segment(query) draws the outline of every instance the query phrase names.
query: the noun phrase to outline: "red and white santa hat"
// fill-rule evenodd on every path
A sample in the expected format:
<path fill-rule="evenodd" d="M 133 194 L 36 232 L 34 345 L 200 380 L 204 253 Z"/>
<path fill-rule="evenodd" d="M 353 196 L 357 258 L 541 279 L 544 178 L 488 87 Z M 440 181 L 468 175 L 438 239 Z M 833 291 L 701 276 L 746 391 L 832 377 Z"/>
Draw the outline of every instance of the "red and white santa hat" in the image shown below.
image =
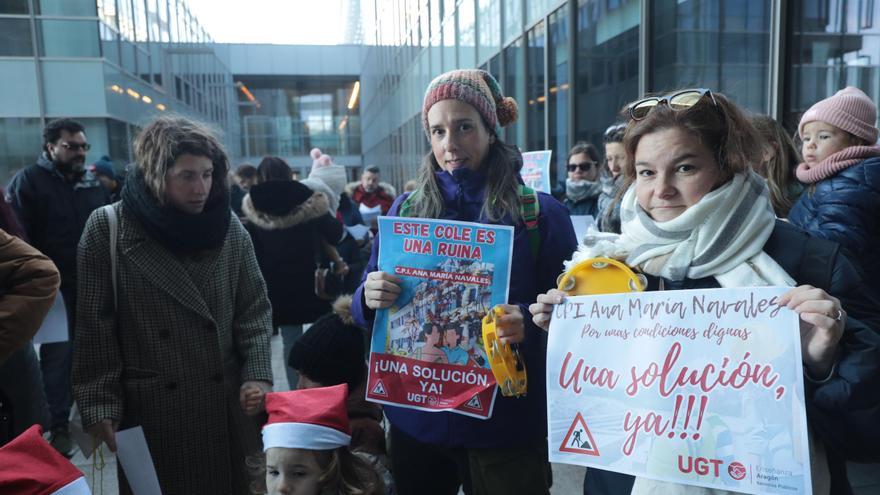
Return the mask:
<path fill-rule="evenodd" d="M 310 450 L 330 450 L 349 445 L 351 441 L 351 437 L 346 405 L 348 394 L 347 383 L 329 387 L 315 388 L 267 394 L 265 403 L 269 418 L 262 431 L 264 450 L 276 447 L 309 449 Z"/>
<path fill-rule="evenodd" d="M 0 493 L 22 495 L 92 495 L 82 472 L 59 453 L 43 438 L 40 425 L 34 425 L 0 449 Z"/>

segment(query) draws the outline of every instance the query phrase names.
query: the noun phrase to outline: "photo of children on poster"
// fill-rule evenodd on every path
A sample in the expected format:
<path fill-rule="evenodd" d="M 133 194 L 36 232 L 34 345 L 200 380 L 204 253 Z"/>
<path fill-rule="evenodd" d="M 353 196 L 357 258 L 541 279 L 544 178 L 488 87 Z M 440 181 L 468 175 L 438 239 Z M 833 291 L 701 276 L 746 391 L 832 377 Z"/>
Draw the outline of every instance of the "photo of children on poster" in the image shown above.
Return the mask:
<path fill-rule="evenodd" d="M 756 287 L 752 288 L 669 291 L 570 297 L 554 308 L 549 334 L 547 366 L 549 460 L 613 471 L 670 482 L 756 494 L 812 494 L 798 316 L 795 312 L 775 304 L 787 287 Z"/>
<path fill-rule="evenodd" d="M 550 174 L 550 163 L 552 154 L 552 150 L 522 152 L 523 164 L 520 175 L 525 185 L 537 191 L 551 193 Z"/>
<path fill-rule="evenodd" d="M 378 258 L 379 269 L 402 278 L 400 295 L 393 307 L 377 310 L 372 334 L 367 391 L 367 400 L 428 411 L 449 411 L 481 418 L 490 418 L 495 397 L 496 383 L 488 363 L 482 337 L 482 319 L 494 305 L 507 303 L 511 266 L 513 227 L 442 220 L 379 217 L 379 230 L 382 241 Z"/>

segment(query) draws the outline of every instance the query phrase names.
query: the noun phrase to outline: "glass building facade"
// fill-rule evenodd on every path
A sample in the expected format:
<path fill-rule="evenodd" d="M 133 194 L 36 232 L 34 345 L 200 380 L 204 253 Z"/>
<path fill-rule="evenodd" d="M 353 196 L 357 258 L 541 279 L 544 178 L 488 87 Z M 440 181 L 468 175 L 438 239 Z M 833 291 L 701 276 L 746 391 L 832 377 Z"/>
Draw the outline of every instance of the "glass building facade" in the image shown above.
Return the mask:
<path fill-rule="evenodd" d="M 42 125 L 55 118 L 70 117 L 82 122 L 92 146 L 86 161 L 92 162 L 108 154 L 120 168 L 132 158 L 129 143 L 138 126 L 155 114 L 169 112 L 189 115 L 212 124 L 223 133 L 237 136 L 239 123 L 235 103 L 235 88 L 230 72 L 215 55 L 210 38 L 189 10 L 184 0 L 0 0 L 0 115 L 0 181 L 5 184 L 17 170 L 33 163 L 40 151 Z M 230 147 L 233 154 L 237 153 L 237 139 Z"/>
<path fill-rule="evenodd" d="M 815 102 L 850 84 L 859 87 L 877 102 L 880 98 L 880 10 L 873 0 L 388 0 L 362 7 L 370 49 L 363 66 L 362 144 L 365 163 L 381 164 L 389 180 L 399 185 L 413 177 L 428 147 L 420 121 L 422 94 L 433 77 L 451 68 L 484 68 L 499 80 L 505 93 L 519 102 L 519 121 L 505 129 L 503 138 L 524 150 L 549 149 L 554 150 L 553 175 L 562 180 L 567 152 L 576 141 L 585 140 L 601 146 L 604 130 L 616 121 L 623 106 L 643 94 L 685 87 L 706 87 L 725 93 L 747 110 L 772 115 L 794 132 L 800 114 Z"/>
<path fill-rule="evenodd" d="M 243 159 L 257 162 L 261 156 L 270 155 L 285 157 L 293 165 L 295 156 L 306 156 L 312 148 L 319 147 L 326 155 L 361 155 L 359 103 L 360 85 L 356 77 L 334 76 L 256 76 L 236 75 L 236 83 L 249 90 L 238 92 L 238 105 L 241 121 L 241 142 L 240 147 Z"/>

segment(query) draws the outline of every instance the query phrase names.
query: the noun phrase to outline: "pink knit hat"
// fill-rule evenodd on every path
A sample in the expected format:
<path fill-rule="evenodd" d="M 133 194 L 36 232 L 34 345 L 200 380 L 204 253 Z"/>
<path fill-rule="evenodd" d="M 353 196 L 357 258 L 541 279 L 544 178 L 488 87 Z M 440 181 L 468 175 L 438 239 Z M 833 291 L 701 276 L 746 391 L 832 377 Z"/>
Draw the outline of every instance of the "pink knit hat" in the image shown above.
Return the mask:
<path fill-rule="evenodd" d="M 876 143 L 878 138 L 878 129 L 875 125 L 877 117 L 877 107 L 871 99 L 858 88 L 848 86 L 832 96 L 818 102 L 805 112 L 799 123 L 798 130 L 799 136 L 803 137 L 803 131 L 805 124 L 814 121 L 822 121 L 852 134 L 872 144 Z"/>
<path fill-rule="evenodd" d="M 486 71 L 473 69 L 449 71 L 436 77 L 429 85 L 424 98 L 422 116 L 423 124 L 426 135 L 430 138 L 428 119 L 428 113 L 431 107 L 438 101 L 449 99 L 455 99 L 469 104 L 477 110 L 490 130 L 498 134 L 501 128 L 517 120 L 518 110 L 516 102 L 513 98 L 504 96 L 498 83 L 492 75 Z"/>

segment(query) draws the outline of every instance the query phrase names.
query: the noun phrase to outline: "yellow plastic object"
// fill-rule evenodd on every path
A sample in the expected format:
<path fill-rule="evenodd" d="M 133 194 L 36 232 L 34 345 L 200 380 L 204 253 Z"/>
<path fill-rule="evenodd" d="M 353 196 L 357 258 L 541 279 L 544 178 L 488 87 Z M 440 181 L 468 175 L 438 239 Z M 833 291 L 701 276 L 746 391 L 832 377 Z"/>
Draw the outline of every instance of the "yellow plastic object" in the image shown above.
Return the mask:
<path fill-rule="evenodd" d="M 643 274 L 637 274 L 628 266 L 616 260 L 609 258 L 591 258 L 580 262 L 569 270 L 561 274 L 557 280 L 558 289 L 564 291 L 570 295 L 595 295 L 644 291 L 648 281 Z"/>
<path fill-rule="evenodd" d="M 527 391 L 527 377 L 525 365 L 519 353 L 518 349 L 500 341 L 496 334 L 496 325 L 495 320 L 503 314 L 500 308 L 496 306 L 482 319 L 482 332 L 485 348 L 490 366 L 497 383 L 503 395 L 507 397 L 519 397 L 525 395 Z"/>

